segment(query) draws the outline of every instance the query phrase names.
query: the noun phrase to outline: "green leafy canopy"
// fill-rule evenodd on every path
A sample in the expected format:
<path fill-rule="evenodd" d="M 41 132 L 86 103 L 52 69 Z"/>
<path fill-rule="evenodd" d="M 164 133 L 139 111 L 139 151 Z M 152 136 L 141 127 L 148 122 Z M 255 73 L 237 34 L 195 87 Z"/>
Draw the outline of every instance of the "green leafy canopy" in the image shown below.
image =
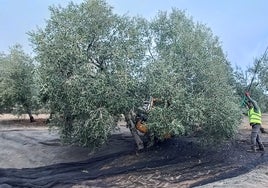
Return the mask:
<path fill-rule="evenodd" d="M 230 84 L 231 71 L 230 65 L 222 51 L 218 38 L 213 36 L 212 32 L 202 24 L 196 24 L 181 11 L 173 9 L 171 13 L 161 12 L 151 21 L 138 17 L 121 16 L 113 13 L 111 7 L 103 0 L 88 0 L 78 5 L 71 3 L 65 8 L 59 7 L 50 7 L 51 15 L 45 28 L 29 33 L 37 56 L 36 60 L 40 63 L 41 94 L 54 115 L 53 123 L 59 126 L 62 136 L 65 141 L 86 146 L 96 147 L 106 142 L 116 123 L 116 118 L 121 114 L 127 114 L 132 108 L 136 108 L 141 105 L 143 100 L 150 96 L 163 99 L 167 105 L 153 109 L 149 114 L 148 124 L 152 136 L 162 138 L 165 133 L 171 133 L 176 135 L 193 134 L 200 131 L 200 137 L 213 140 L 220 140 L 229 138 L 233 136 L 239 122 L 239 106 L 233 92 L 233 88 Z"/>

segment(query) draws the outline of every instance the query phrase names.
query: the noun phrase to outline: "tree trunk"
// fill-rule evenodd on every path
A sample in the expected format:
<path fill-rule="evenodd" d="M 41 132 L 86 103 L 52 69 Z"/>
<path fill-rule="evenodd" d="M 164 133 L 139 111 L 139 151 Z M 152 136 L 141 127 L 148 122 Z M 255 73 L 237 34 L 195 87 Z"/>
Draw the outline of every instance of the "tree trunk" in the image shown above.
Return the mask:
<path fill-rule="evenodd" d="M 51 111 L 49 117 L 46 121 L 46 124 L 50 123 L 53 116 L 54 112 Z"/>
<path fill-rule="evenodd" d="M 137 145 L 138 150 L 140 150 L 144 149 L 144 144 L 142 140 L 139 135 L 138 136 L 137 129 L 136 130 L 135 125 L 133 121 L 133 113 L 134 115 L 133 111 L 130 111 L 130 112 L 127 116 L 126 120 L 128 125 L 129 130 L 130 128 L 131 133 L 134 138 L 135 141 Z"/>
<path fill-rule="evenodd" d="M 31 124 L 33 122 L 35 122 L 35 120 L 31 112 L 32 111 L 28 109 L 27 112 L 29 116 Z"/>
<path fill-rule="evenodd" d="M 35 122 L 35 120 L 33 116 L 31 115 L 29 115 L 31 124 L 33 122 Z"/>

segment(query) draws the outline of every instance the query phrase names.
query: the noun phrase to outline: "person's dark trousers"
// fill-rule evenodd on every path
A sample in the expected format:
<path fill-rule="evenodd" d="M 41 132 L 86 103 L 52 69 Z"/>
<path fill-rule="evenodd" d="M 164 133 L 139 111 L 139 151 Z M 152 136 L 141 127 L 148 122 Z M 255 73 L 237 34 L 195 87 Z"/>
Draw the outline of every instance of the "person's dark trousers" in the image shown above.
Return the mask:
<path fill-rule="evenodd" d="M 257 147 L 256 147 L 258 143 L 259 150 L 264 151 L 264 147 L 262 141 L 261 142 L 260 131 L 261 125 L 259 124 L 251 124 L 252 128 L 251 137 L 251 145 L 252 143 L 251 148 L 254 151 L 258 150 L 257 149 Z"/>

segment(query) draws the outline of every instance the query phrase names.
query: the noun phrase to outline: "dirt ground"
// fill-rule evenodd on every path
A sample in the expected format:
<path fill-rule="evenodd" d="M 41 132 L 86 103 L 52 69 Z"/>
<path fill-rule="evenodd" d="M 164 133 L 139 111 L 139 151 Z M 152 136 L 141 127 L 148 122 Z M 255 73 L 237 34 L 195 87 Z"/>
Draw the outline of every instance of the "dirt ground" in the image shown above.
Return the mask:
<path fill-rule="evenodd" d="M 250 148 L 250 127 L 246 119 L 243 120 L 238 133 L 235 139 L 225 143 L 220 148 L 209 148 L 203 149 L 195 142 L 195 138 L 174 138 L 141 152 L 137 152 L 134 140 L 131 135 L 128 129 L 121 125 L 119 131 L 113 134 L 106 145 L 96 151 L 92 151 L 86 148 L 65 145 L 60 142 L 59 136 L 57 130 L 49 130 L 45 123 L 46 115 L 42 115 L 36 116 L 37 122 L 29 123 L 26 115 L 18 118 L 8 114 L 0 115 L 0 187 L 71 187 L 75 188 L 92 187 L 153 187 L 183 187 L 202 187 L 206 188 L 223 187 L 249 187 L 268 187 L 268 153 L 251 153 L 246 151 Z M 268 114 L 263 114 L 263 127 L 268 131 Z M 264 144 L 268 152 L 268 134 L 261 134 Z"/>

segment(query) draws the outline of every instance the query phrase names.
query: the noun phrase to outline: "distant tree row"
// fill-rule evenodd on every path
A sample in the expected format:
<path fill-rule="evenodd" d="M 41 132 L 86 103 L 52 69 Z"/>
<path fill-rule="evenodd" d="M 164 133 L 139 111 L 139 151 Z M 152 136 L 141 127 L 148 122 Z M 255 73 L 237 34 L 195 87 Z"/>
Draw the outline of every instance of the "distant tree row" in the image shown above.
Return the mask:
<path fill-rule="evenodd" d="M 29 33 L 36 55 L 35 59 L 36 63 L 17 46 L 11 49 L 10 54 L 2 54 L 0 61 L 1 66 L 0 85 L 0 103 L 1 111 L 12 110 L 22 110 L 31 116 L 33 110 L 40 108 L 41 102 L 52 114 L 51 124 L 59 127 L 63 141 L 70 143 L 77 143 L 83 146 L 97 147 L 106 142 L 113 129 L 120 114 L 126 114 L 131 110 L 143 105 L 143 101 L 152 96 L 162 100 L 162 105 L 156 106 L 149 114 L 147 123 L 152 137 L 162 140 L 167 132 L 178 136 L 196 134 L 204 143 L 217 142 L 231 138 L 235 135 L 241 116 L 240 102 L 250 78 L 244 75 L 252 73 L 251 68 L 245 72 L 238 69 L 234 72 L 222 49 L 219 39 L 203 24 L 195 23 L 182 11 L 173 8 L 170 13 L 161 12 L 151 21 L 138 17 L 121 16 L 114 13 L 112 8 L 104 0 L 89 0 L 78 5 L 70 2 L 67 7 L 50 7 L 51 15 L 44 29 L 40 29 Z M 266 58 L 255 82 L 262 83 L 257 86 L 252 87 L 252 94 L 260 101 L 267 101 L 267 70 L 268 64 Z M 267 104 L 260 107 L 267 111 Z"/>

